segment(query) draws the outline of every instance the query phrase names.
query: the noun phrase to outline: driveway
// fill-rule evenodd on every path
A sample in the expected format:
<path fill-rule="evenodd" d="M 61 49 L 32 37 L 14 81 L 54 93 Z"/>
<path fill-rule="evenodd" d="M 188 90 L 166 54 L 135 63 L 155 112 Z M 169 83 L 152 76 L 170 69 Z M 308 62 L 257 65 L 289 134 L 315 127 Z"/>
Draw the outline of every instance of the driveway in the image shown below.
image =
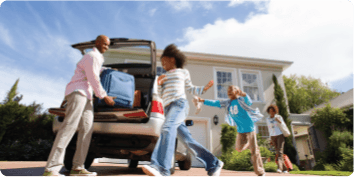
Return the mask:
<path fill-rule="evenodd" d="M 2 175 L 9 176 L 41 176 L 43 172 L 46 162 L 0 162 L 0 167 Z M 146 176 L 141 169 L 142 165 L 139 165 L 136 169 L 132 169 L 128 168 L 126 164 L 101 163 L 94 163 L 89 170 L 97 172 L 99 176 Z M 172 176 L 207 176 L 206 171 L 202 168 L 191 168 L 190 170 L 186 171 L 179 170 L 176 166 L 176 173 Z M 220 176 L 256 176 L 254 172 L 232 171 L 223 169 Z M 266 176 L 310 176 L 308 175 L 301 175 L 285 174 L 271 173 L 267 173 Z M 63 168 L 60 172 L 66 175 L 70 173 Z"/>

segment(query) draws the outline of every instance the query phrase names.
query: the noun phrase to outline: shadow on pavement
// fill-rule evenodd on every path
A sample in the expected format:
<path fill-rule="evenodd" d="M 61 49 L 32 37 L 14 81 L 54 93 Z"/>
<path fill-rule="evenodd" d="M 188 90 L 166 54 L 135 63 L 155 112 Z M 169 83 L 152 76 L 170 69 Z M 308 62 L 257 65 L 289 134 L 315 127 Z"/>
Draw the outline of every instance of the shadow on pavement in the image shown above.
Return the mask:
<path fill-rule="evenodd" d="M 119 167 L 115 166 L 93 166 L 89 168 L 89 171 L 96 172 L 97 172 L 98 176 L 110 176 L 129 175 L 138 176 L 142 175 L 146 176 L 140 167 L 137 168 Z M 32 168 L 28 168 L 8 169 L 2 169 L 0 170 L 3 176 L 40 176 L 42 175 L 44 171 L 44 167 L 36 167 Z M 60 171 L 60 173 L 69 176 L 70 173 L 63 167 Z"/>

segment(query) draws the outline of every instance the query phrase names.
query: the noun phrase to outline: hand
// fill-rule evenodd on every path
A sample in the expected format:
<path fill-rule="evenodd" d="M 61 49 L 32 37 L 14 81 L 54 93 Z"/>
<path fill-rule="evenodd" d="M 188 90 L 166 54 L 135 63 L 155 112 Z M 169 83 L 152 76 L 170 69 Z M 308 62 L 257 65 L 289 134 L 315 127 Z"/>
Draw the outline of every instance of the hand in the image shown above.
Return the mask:
<path fill-rule="evenodd" d="M 240 89 L 238 89 L 236 95 L 244 97 L 246 96 L 246 93 L 244 92 Z"/>
<path fill-rule="evenodd" d="M 208 84 L 204 87 L 203 93 L 207 91 L 210 87 L 212 87 L 214 83 L 213 80 L 210 80 Z"/>
<path fill-rule="evenodd" d="M 197 102 L 202 102 L 203 104 L 205 100 L 199 97 L 197 97 Z"/>
<path fill-rule="evenodd" d="M 161 85 L 165 82 L 164 77 L 165 79 L 166 75 L 160 75 L 158 78 L 157 83 L 158 81 L 158 85 Z"/>
<path fill-rule="evenodd" d="M 110 106 L 114 106 L 115 103 L 114 100 L 116 97 L 107 96 L 103 98 L 105 99 L 104 100 L 106 104 Z"/>

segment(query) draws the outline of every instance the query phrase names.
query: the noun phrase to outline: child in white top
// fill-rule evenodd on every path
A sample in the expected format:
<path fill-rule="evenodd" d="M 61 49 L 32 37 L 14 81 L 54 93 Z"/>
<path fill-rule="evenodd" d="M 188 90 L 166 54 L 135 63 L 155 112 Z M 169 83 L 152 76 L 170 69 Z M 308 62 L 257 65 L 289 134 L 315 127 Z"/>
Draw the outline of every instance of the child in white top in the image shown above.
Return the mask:
<path fill-rule="evenodd" d="M 175 45 L 171 44 L 165 48 L 161 58 L 162 67 L 167 71 L 165 75 L 161 75 L 158 79 L 158 91 L 163 100 L 165 117 L 165 121 L 161 130 L 161 134 L 151 157 L 151 165 L 144 165 L 142 169 L 147 174 L 151 176 L 170 176 L 170 170 L 172 166 L 171 162 L 174 157 L 176 137 L 184 143 L 188 149 L 188 151 L 204 164 L 209 176 L 219 176 L 224 162 L 219 161 L 215 156 L 195 140 L 192 137 L 184 122 L 184 121 L 188 115 L 189 107 L 188 102 L 186 99 L 185 90 L 193 94 L 202 94 L 206 91 L 213 85 L 213 81 L 210 81 L 205 87 L 199 86 L 195 86 L 192 84 L 188 70 L 183 69 L 186 59 L 185 55 L 177 49 Z"/>

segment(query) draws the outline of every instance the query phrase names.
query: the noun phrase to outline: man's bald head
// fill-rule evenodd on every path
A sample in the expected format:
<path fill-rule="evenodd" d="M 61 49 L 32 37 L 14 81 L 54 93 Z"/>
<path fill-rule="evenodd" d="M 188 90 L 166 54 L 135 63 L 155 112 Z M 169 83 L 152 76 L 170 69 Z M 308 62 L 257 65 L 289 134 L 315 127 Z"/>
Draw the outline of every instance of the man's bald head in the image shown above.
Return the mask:
<path fill-rule="evenodd" d="M 107 36 L 103 35 L 99 35 L 99 37 L 98 35 L 95 41 L 95 46 L 100 52 L 101 53 L 103 54 L 104 53 L 109 49 L 110 41 L 110 40 Z"/>

